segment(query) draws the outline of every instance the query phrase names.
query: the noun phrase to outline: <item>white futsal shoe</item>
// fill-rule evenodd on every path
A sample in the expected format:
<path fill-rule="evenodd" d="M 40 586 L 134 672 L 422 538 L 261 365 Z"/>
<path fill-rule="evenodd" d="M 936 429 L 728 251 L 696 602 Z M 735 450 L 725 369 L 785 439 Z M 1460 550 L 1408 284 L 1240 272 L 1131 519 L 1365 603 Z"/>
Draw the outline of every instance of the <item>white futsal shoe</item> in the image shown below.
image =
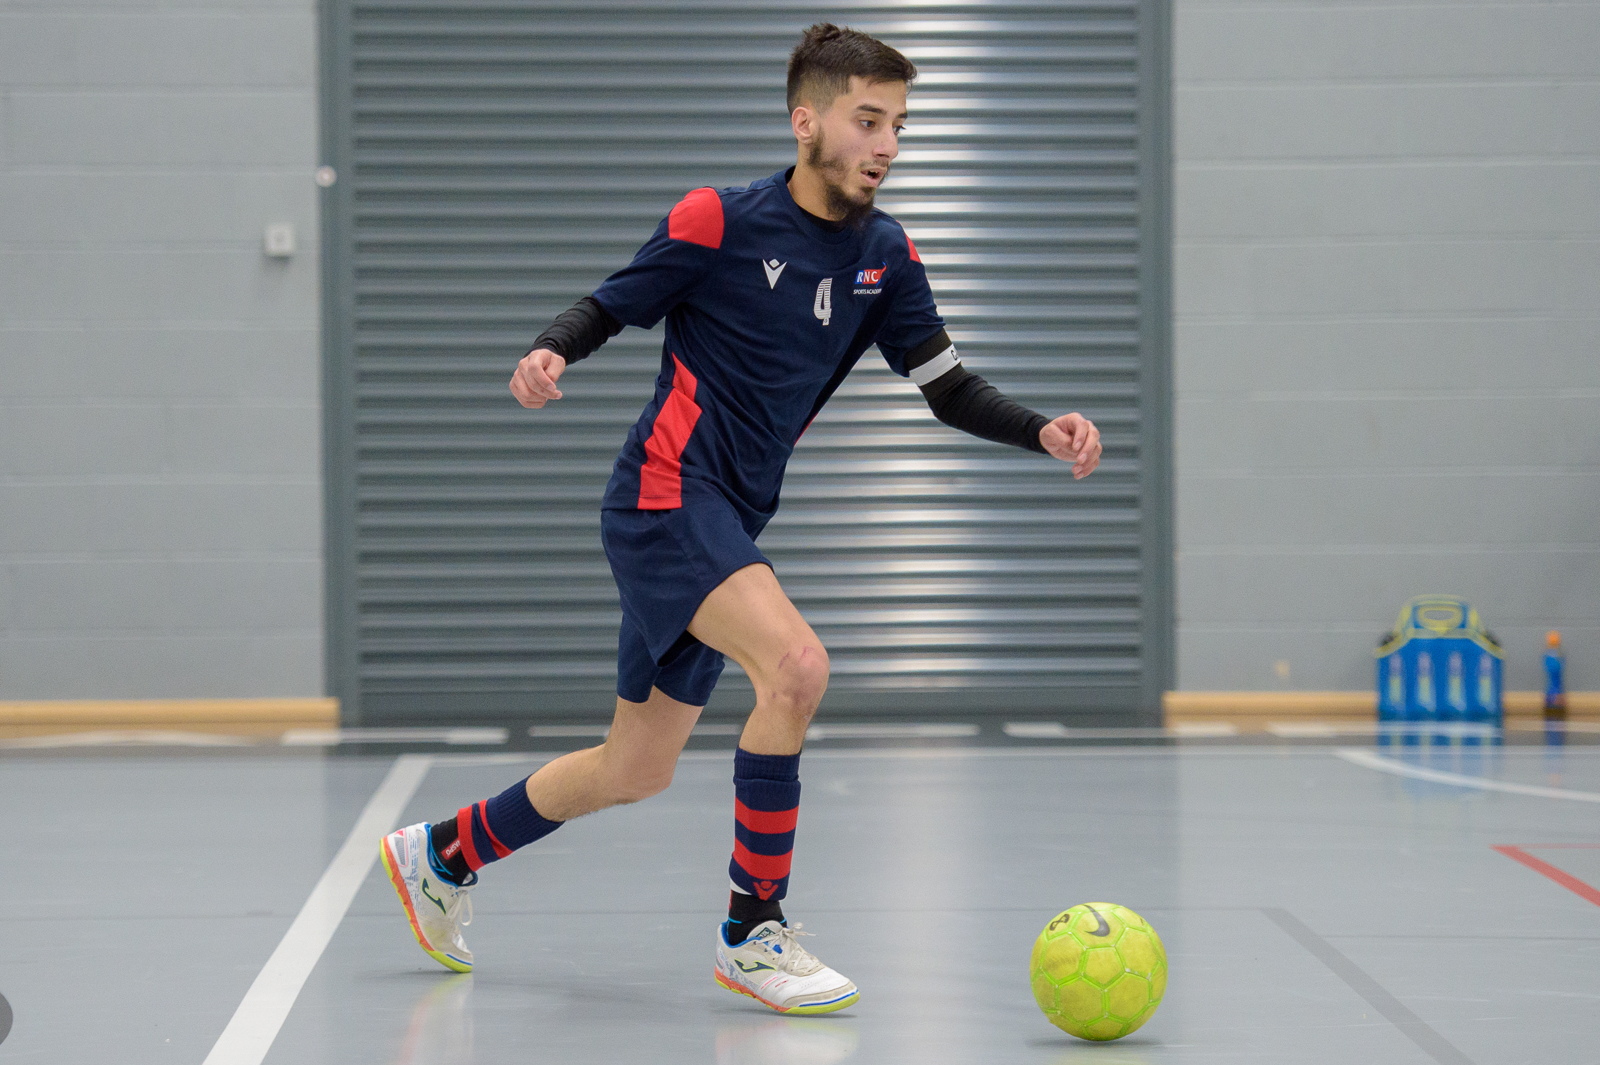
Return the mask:
<path fill-rule="evenodd" d="M 475 873 L 471 884 L 459 887 L 442 880 L 434 873 L 427 859 L 430 824 L 420 823 L 399 829 L 383 838 L 379 849 L 390 880 L 403 905 L 416 940 L 426 953 L 445 967 L 457 972 L 471 972 L 474 958 L 462 939 L 461 929 L 472 922 L 472 909 L 469 893 L 476 880 Z"/>
<path fill-rule="evenodd" d="M 718 927 L 716 956 L 716 983 L 735 993 L 746 995 L 781 1013 L 801 1015 L 829 1013 L 846 1008 L 859 1000 L 857 985 L 825 965 L 796 941 L 803 933 L 799 922 L 791 927 L 777 921 L 766 921 L 756 927 L 744 942 L 731 946 L 726 939 L 726 924 Z"/>

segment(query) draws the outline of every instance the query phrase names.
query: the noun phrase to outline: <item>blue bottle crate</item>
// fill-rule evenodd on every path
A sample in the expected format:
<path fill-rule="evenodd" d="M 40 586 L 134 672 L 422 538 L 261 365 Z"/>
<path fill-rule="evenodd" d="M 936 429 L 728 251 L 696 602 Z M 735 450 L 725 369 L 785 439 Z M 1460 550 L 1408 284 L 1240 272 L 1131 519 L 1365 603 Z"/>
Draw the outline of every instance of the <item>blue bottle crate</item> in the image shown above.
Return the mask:
<path fill-rule="evenodd" d="M 1466 600 L 1452 596 L 1430 595 L 1412 598 L 1401 611 L 1394 631 L 1388 634 L 1377 649 L 1378 720 L 1405 722 L 1468 722 L 1500 726 L 1503 722 L 1503 651 Z"/>

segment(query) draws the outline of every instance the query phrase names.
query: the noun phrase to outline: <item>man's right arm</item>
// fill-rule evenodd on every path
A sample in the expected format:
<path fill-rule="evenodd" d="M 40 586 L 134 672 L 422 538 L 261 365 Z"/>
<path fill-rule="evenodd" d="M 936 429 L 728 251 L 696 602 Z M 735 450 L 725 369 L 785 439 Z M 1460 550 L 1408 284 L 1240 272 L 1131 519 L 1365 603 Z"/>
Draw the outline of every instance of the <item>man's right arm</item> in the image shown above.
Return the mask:
<path fill-rule="evenodd" d="M 533 348 L 520 362 L 510 383 L 510 390 L 524 407 L 536 409 L 562 396 L 556 383 L 567 366 L 590 355 L 623 328 L 623 324 L 608 313 L 593 296 L 586 296 L 571 308 L 559 315 L 534 343 Z"/>
<path fill-rule="evenodd" d="M 614 317 L 591 295 L 583 298 L 571 308 L 559 315 L 534 343 L 532 350 L 546 349 L 560 355 L 568 365 L 587 357 L 622 330 L 624 325 Z"/>
<path fill-rule="evenodd" d="M 561 314 L 535 342 L 533 350 L 522 359 L 509 385 L 521 405 L 535 409 L 562 397 L 556 382 L 567 365 L 589 355 L 628 324 L 650 329 L 709 273 L 720 249 L 725 224 L 719 195 L 711 188 L 694 189 L 675 206 L 628 266 L 609 277 L 595 293 Z"/>

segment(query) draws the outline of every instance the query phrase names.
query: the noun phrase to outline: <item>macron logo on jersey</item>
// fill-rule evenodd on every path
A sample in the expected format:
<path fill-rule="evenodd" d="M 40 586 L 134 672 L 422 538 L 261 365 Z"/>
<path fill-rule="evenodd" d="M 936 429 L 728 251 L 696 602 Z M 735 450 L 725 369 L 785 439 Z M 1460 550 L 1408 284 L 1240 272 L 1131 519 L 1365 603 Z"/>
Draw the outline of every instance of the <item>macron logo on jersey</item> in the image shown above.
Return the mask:
<path fill-rule="evenodd" d="M 887 268 L 886 262 L 875 269 L 864 269 L 857 272 L 855 279 L 854 295 L 879 295 L 882 290 L 882 280 Z"/>
<path fill-rule="evenodd" d="M 788 263 L 781 263 L 774 259 L 762 263 L 769 285 L 769 289 L 774 289 L 777 281 Z"/>

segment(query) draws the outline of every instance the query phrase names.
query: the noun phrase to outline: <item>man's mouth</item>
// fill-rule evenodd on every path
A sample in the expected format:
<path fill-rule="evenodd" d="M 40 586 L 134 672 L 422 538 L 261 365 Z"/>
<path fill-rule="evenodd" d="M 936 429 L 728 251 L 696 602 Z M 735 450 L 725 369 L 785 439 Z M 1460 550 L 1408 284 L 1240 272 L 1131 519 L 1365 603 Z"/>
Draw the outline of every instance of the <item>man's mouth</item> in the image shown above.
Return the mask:
<path fill-rule="evenodd" d="M 887 168 L 868 167 L 864 168 L 860 171 L 861 175 L 874 187 L 880 185 L 887 172 Z"/>

